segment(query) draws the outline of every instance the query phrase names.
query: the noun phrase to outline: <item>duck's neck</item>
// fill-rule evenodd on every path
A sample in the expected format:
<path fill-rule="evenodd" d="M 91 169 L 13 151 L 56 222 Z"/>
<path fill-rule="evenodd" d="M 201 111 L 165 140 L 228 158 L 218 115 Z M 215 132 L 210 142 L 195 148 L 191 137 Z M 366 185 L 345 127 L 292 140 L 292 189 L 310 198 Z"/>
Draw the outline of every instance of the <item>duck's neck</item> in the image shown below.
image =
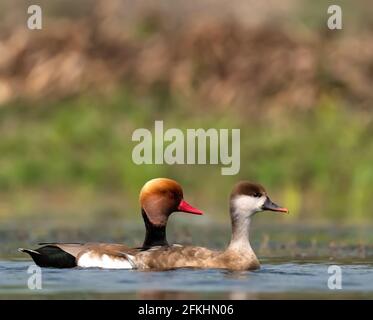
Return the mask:
<path fill-rule="evenodd" d="M 168 243 L 166 237 L 166 225 L 162 226 L 156 226 L 151 223 L 144 210 L 142 208 L 142 214 L 144 221 L 146 229 L 146 233 L 143 245 L 143 248 L 147 248 L 155 246 L 161 246 L 168 245 Z"/>
<path fill-rule="evenodd" d="M 253 252 L 249 241 L 249 229 L 251 221 L 251 217 L 249 217 L 243 213 L 240 212 L 238 208 L 231 208 L 232 231 L 232 235 L 230 243 L 227 249 L 243 252 L 248 251 Z"/>

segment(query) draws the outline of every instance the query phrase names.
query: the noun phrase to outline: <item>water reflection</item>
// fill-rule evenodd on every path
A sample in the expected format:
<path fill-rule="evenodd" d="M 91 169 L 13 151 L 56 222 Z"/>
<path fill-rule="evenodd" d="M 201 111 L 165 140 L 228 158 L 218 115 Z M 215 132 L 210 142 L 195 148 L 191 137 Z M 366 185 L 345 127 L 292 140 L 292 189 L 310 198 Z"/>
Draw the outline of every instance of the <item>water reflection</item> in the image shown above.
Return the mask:
<path fill-rule="evenodd" d="M 224 276 L 224 278 L 229 279 L 241 280 L 245 279 L 245 280 L 249 277 L 252 272 L 256 272 L 254 271 L 233 271 L 223 270 L 222 273 Z"/>
<path fill-rule="evenodd" d="M 9 298 L 66 298 L 73 299 L 86 298 L 109 299 L 237 299 L 320 298 L 331 299 L 340 297 L 349 298 L 373 298 L 373 261 L 362 263 L 337 263 L 342 267 L 343 277 L 343 290 L 329 290 L 327 283 L 329 275 L 327 271 L 331 261 L 326 261 L 307 263 L 300 263 L 290 262 L 291 258 L 283 259 L 287 262 L 271 261 L 265 261 L 259 271 L 252 271 L 197 270 L 183 269 L 161 272 L 141 272 L 133 270 L 69 269 L 42 269 L 43 290 L 28 290 L 27 283 L 29 275 L 26 271 L 31 261 L 10 261 L 0 260 L 0 299 Z"/>

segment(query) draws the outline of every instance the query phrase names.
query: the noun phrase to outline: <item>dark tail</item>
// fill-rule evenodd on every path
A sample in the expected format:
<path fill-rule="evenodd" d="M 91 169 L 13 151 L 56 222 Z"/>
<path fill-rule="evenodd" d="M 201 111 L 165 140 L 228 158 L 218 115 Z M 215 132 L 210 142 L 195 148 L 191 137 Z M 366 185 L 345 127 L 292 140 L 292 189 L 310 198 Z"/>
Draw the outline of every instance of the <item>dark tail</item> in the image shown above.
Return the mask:
<path fill-rule="evenodd" d="M 36 264 L 41 267 L 65 268 L 71 268 L 76 267 L 76 261 L 75 257 L 68 253 L 64 251 L 58 247 L 50 245 L 41 247 L 35 250 L 20 248 L 19 247 L 18 251 L 23 252 L 29 254 Z"/>
<path fill-rule="evenodd" d="M 29 249 L 19 248 L 18 251 L 21 252 L 28 253 L 32 258 L 36 255 L 40 255 L 40 253 L 34 250 Z"/>

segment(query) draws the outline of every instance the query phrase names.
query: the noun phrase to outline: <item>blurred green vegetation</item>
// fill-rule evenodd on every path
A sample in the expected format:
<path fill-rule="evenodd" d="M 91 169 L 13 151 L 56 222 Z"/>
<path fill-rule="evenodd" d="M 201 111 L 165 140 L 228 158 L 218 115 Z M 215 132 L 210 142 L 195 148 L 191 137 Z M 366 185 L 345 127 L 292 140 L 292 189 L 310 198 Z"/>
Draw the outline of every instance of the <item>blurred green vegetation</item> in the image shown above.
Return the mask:
<path fill-rule="evenodd" d="M 232 107 L 227 107 L 213 113 L 205 106 L 191 106 L 192 101 L 159 91 L 155 91 L 145 97 L 131 93 L 130 89 L 123 88 L 109 97 L 89 94 L 72 97 L 55 102 L 36 103 L 20 101 L 5 105 L 0 110 L 0 183 L 1 205 L 0 218 L 15 217 L 18 210 L 26 214 L 34 214 L 40 206 L 34 196 L 39 193 L 63 193 L 67 199 L 73 195 L 86 194 L 79 199 L 83 208 L 87 203 L 98 207 L 100 196 L 117 199 L 119 210 L 127 209 L 127 215 L 138 218 L 137 194 L 143 183 L 154 177 L 165 176 L 178 180 L 184 186 L 186 197 L 209 213 L 211 218 L 226 216 L 228 194 L 233 184 L 241 178 L 261 182 L 276 201 L 289 207 L 291 211 L 287 221 L 293 220 L 360 222 L 368 221 L 372 214 L 373 165 L 373 121 L 370 113 L 353 111 L 335 98 L 328 96 L 323 97 L 318 105 L 306 112 L 287 111 L 283 109 L 279 112 L 249 112 Z M 220 172 L 221 165 L 145 165 L 137 166 L 132 161 L 132 149 L 136 143 L 131 141 L 132 132 L 137 128 L 147 128 L 154 132 L 154 120 L 164 120 L 165 128 L 241 128 L 241 170 L 237 176 L 222 176 Z M 62 208 L 67 204 L 63 201 L 56 201 L 55 208 Z M 50 202 L 49 210 L 53 211 L 53 197 L 45 200 Z"/>
<path fill-rule="evenodd" d="M 69 220 L 101 221 L 126 217 L 140 222 L 137 196 L 142 185 L 149 179 L 162 176 L 176 179 L 183 185 L 185 196 L 191 203 L 205 210 L 207 220 L 227 219 L 228 197 L 233 184 L 242 179 L 259 182 L 266 187 L 273 200 L 290 208 L 291 214 L 280 221 L 295 223 L 335 222 L 364 224 L 370 221 L 373 209 L 373 135 L 372 90 L 373 76 L 372 7 L 369 0 L 356 2 L 338 1 L 343 8 L 343 30 L 331 31 L 326 29 L 327 7 L 332 2 L 318 1 L 251 2 L 244 0 L 235 2 L 234 6 L 224 1 L 179 2 L 175 5 L 151 6 L 148 1 L 138 1 L 133 5 L 117 0 L 75 1 L 69 0 L 41 1 L 45 16 L 43 30 L 31 31 L 25 29 L 26 12 L 23 0 L 1 2 L 0 70 L 0 219 L 2 223 L 38 218 L 49 227 L 50 219 Z M 241 170 L 237 176 L 221 176 L 221 165 L 134 165 L 131 154 L 136 143 L 131 141 L 132 132 L 139 127 L 153 130 L 155 120 L 163 120 L 166 128 L 241 128 Z M 273 215 L 263 215 L 264 220 L 273 221 Z"/>

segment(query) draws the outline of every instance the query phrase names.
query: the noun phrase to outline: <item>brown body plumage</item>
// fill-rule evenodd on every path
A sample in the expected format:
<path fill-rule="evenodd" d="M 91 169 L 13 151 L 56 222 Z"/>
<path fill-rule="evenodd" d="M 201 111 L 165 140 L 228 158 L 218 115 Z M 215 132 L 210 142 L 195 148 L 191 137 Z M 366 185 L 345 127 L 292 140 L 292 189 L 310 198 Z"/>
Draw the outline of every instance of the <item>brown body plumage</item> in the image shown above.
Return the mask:
<path fill-rule="evenodd" d="M 135 255 L 135 266 L 140 269 L 167 270 L 178 268 L 192 268 L 215 269 L 244 270 L 252 270 L 260 268 L 260 264 L 253 250 L 234 250 L 228 249 L 224 251 L 212 250 L 203 247 L 191 246 L 172 246 L 164 248 L 152 249 L 145 252 L 140 252 Z"/>

